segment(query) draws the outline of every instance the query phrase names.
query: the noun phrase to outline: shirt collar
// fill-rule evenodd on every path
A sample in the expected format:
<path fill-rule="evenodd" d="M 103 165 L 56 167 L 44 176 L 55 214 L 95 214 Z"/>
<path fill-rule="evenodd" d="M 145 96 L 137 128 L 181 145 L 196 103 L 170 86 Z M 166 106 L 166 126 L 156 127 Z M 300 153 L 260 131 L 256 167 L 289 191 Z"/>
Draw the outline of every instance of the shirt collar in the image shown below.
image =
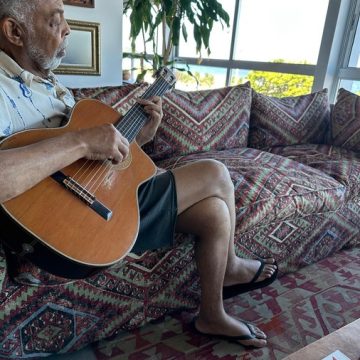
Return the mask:
<path fill-rule="evenodd" d="M 7 76 L 12 78 L 16 78 L 20 77 L 27 86 L 30 88 L 32 80 L 40 83 L 51 83 L 54 87 L 57 83 L 57 80 L 54 74 L 50 71 L 48 78 L 46 79 L 33 74 L 30 72 L 20 67 L 20 65 L 9 56 L 4 51 L 0 50 L 0 71 L 3 71 Z"/>

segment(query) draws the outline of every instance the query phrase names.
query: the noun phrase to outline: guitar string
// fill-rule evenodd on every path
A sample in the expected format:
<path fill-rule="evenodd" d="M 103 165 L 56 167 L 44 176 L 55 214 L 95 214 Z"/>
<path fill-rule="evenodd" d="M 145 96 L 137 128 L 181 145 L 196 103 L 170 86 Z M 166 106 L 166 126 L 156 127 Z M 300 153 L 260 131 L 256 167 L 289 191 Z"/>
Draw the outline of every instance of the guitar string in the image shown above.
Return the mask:
<path fill-rule="evenodd" d="M 94 184 L 91 189 L 95 186 L 97 181 L 100 180 L 99 184 L 96 187 L 93 191 L 93 194 L 97 193 L 96 192 L 103 183 L 110 173 L 112 168 L 114 165 L 110 162 L 109 162 L 98 178 Z M 131 132 L 131 137 L 133 140 L 138 132 L 138 127 L 137 125 L 142 125 L 140 124 L 147 120 L 145 119 L 140 120 L 136 126 L 136 124 L 132 125 L 133 121 L 131 123 L 130 121 L 131 117 L 135 117 L 135 110 L 134 113 L 129 116 L 128 121 L 130 122 L 127 126 L 127 131 Z M 163 95 L 166 91 L 168 89 L 169 85 L 168 83 L 162 83 L 164 84 L 160 84 L 160 86 L 158 90 L 154 88 L 153 90 L 153 94 L 158 94 L 159 96 Z M 144 115 L 146 115 L 140 106 L 141 114 Z"/>
<path fill-rule="evenodd" d="M 100 165 L 99 164 L 99 161 L 87 159 L 84 163 L 72 177 L 78 183 L 87 181 L 88 178 L 93 170 L 89 169 L 93 166 L 91 165 L 96 165 L 101 166 L 100 167 L 104 164 L 111 164 L 111 161 L 107 160 L 103 160 L 103 161 L 102 165 L 100 162 Z M 136 105 L 140 106 L 139 104 L 135 104 L 129 111 L 125 116 L 125 117 L 132 113 Z M 143 97 L 148 96 L 147 92 L 143 93 Z M 150 87 L 148 90 L 152 91 L 151 90 Z M 91 171 L 88 174 L 87 171 Z M 87 166 L 86 170 L 84 168 Z M 154 84 L 155 85 L 156 81 Z M 84 178 L 85 175 L 85 180 Z"/>
<path fill-rule="evenodd" d="M 81 191 L 81 193 L 87 191 L 91 193 L 92 190 L 98 181 L 101 180 L 93 193 L 94 194 L 105 180 L 109 173 L 113 165 L 111 161 L 105 159 L 101 165 L 98 161 L 87 160 L 75 175 L 73 179 L 79 183 L 81 177 L 82 179 L 86 174 L 85 181 L 91 176 L 92 176 L 85 186 L 83 186 L 84 191 Z M 140 118 L 140 121 L 135 121 L 139 116 L 139 112 L 143 117 L 144 113 L 142 109 L 140 104 L 135 104 L 135 106 L 130 109 L 128 114 L 125 115 L 125 122 L 121 121 L 116 127 L 119 131 L 120 127 L 122 130 L 121 132 L 129 136 L 130 142 L 134 139 L 139 126 L 145 120 Z M 149 88 L 143 95 L 142 98 L 148 98 L 155 94 L 162 95 L 166 91 L 170 84 L 166 82 L 161 83 L 163 79 L 159 77 L 159 81 L 154 83 L 154 86 Z M 81 169 L 85 166 L 87 162 L 90 162 L 86 170 L 81 174 L 79 178 L 75 180 L 75 178 L 78 174 Z M 89 188 L 89 184 L 92 182 L 99 172 L 101 171 L 100 175 L 96 178 L 94 183 Z M 94 163 L 95 164 L 94 168 L 87 174 L 86 173 L 91 167 Z M 156 87 L 158 83 L 160 84 L 159 89 Z M 95 171 L 95 173 L 92 175 L 92 171 Z M 84 182 L 84 178 L 80 181 Z"/>
<path fill-rule="evenodd" d="M 130 144 L 134 138 L 139 131 L 139 126 L 143 124 L 146 120 L 146 115 L 143 110 L 141 105 L 138 105 L 117 127 L 117 129 L 121 129 L 120 133 L 126 134 Z M 111 171 L 114 166 L 110 161 L 106 166 L 99 167 L 97 172 L 93 175 L 92 180 L 97 176 L 91 187 L 89 189 L 89 184 L 90 182 L 86 185 L 90 192 L 94 194 L 105 181 L 108 177 Z M 161 86 L 158 91 L 155 87 L 145 95 L 144 93 L 143 98 L 147 98 L 154 94 L 158 94 L 160 95 L 163 93 L 166 86 L 160 84 Z M 101 172 L 99 176 L 97 175 L 100 170 Z M 142 118 L 138 116 L 141 114 Z"/>

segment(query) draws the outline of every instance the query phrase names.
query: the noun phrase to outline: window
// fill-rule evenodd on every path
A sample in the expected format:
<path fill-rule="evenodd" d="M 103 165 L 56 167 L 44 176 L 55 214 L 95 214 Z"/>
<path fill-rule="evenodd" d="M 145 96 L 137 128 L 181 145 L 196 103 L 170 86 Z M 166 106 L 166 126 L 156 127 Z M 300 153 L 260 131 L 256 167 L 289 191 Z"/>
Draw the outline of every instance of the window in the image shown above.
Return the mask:
<path fill-rule="evenodd" d="M 270 62 L 282 62 L 298 64 L 316 64 L 319 52 L 326 14 L 328 4 L 328 0 L 241 0 L 238 15 L 238 25 L 234 53 L 234 59 L 239 60 Z"/>
<path fill-rule="evenodd" d="M 214 26 L 210 36 L 210 46 L 211 52 L 209 56 L 203 51 L 201 55 L 204 58 L 217 59 L 221 59 L 228 60 L 230 57 L 231 40 L 232 36 L 233 24 L 231 20 L 230 28 L 226 27 L 226 25 L 222 26 L 222 24 L 218 22 L 214 23 Z M 190 32 L 186 43 L 181 36 L 178 52 L 178 57 L 186 57 L 195 58 L 199 57 L 199 54 L 196 54 L 196 47 L 195 42 L 192 37 Z M 229 15 L 230 19 L 234 19 L 235 0 L 229 0 L 221 2 L 224 9 Z M 186 27 L 189 29 L 191 28 L 188 23 L 185 22 Z"/>
<path fill-rule="evenodd" d="M 250 81 L 253 88 L 258 91 L 272 96 L 295 96 L 319 90 L 325 87 L 329 88 L 330 101 L 334 102 L 336 91 L 340 86 L 356 93 L 360 93 L 360 1 L 356 0 L 340 1 L 326 0 L 228 0 L 221 3 L 230 16 L 231 21 L 230 28 L 224 27 L 217 22 L 210 37 L 210 55 L 202 50 L 200 63 L 190 32 L 187 43 L 182 38 L 175 53 L 180 65 L 187 64 L 191 72 L 197 79 L 184 72 L 178 72 L 177 88 L 189 90 L 227 86 Z"/>
<path fill-rule="evenodd" d="M 344 36 L 345 39 L 344 44 L 340 58 L 343 59 L 338 74 L 337 88 L 343 88 L 360 95 L 360 22 L 359 18 L 360 12 L 360 2 L 356 2 L 354 1 L 349 8 L 350 20 Z"/>
<path fill-rule="evenodd" d="M 232 0 L 223 3 L 232 20 L 230 29 L 214 30 L 211 35 L 210 40 L 211 55 L 202 54 L 201 69 L 204 77 L 208 79 L 211 75 L 216 79 L 215 86 L 222 86 L 250 81 L 253 88 L 273 96 L 285 96 L 305 94 L 311 91 L 322 41 L 329 0 L 272 0 Z M 197 61 L 194 44 L 182 41 L 179 46 L 178 56 L 189 64 L 195 65 Z M 187 87 L 197 88 L 196 82 L 187 83 Z M 203 85 L 200 78 L 198 87 Z M 179 86 L 184 87 L 180 80 Z"/>
<path fill-rule="evenodd" d="M 185 71 L 176 71 L 177 81 L 176 88 L 183 90 L 206 89 L 211 89 L 216 88 L 223 87 L 226 81 L 227 68 L 214 67 L 195 65 L 190 65 L 189 69 L 192 75 L 192 76 Z M 184 66 L 179 65 L 180 68 L 188 69 Z"/>

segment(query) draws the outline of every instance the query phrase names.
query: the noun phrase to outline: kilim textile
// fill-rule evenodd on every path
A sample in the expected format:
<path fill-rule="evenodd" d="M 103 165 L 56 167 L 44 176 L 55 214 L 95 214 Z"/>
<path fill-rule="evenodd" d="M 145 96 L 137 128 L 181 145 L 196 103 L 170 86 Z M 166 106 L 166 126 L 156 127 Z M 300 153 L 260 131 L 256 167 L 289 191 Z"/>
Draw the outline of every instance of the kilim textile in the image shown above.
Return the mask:
<path fill-rule="evenodd" d="M 253 90 L 250 125 L 249 140 L 249 146 L 260 149 L 268 146 L 283 145 L 308 144 L 320 144 L 325 142 L 329 126 L 330 118 L 330 108 L 328 100 L 327 90 L 325 89 L 315 93 L 304 95 L 291 97 L 277 98 L 258 93 Z"/>
<path fill-rule="evenodd" d="M 339 146 L 355 151 L 360 151 L 360 96 L 359 96 L 344 89 L 339 89 L 336 102 L 331 115 L 331 128 L 332 144 Z"/>
<path fill-rule="evenodd" d="M 359 318 L 360 314 L 360 247 L 340 252 L 315 264 L 305 267 L 294 273 L 285 275 L 268 287 L 238 296 L 225 302 L 226 310 L 232 315 L 257 324 L 268 336 L 268 346 L 261 349 L 247 350 L 236 344 L 195 334 L 190 324 L 196 312 L 180 312 L 166 317 L 137 330 L 120 334 L 114 339 L 103 341 L 96 345 L 93 350 L 98 360 L 143 360 L 147 359 L 178 360 L 279 360 L 305 346 Z"/>

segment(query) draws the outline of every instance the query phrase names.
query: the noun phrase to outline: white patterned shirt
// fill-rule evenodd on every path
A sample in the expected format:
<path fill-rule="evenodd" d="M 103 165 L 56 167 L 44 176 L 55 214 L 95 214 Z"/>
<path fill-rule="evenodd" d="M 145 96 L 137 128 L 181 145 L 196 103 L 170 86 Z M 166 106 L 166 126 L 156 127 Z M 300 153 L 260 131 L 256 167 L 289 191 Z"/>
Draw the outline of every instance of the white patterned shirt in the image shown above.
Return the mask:
<path fill-rule="evenodd" d="M 48 127 L 58 127 L 64 119 L 68 118 L 75 101 L 70 91 L 59 82 L 52 72 L 46 80 L 23 69 L 4 52 L 0 50 L 0 138 L 8 136 L 16 132 L 31 128 Z"/>

